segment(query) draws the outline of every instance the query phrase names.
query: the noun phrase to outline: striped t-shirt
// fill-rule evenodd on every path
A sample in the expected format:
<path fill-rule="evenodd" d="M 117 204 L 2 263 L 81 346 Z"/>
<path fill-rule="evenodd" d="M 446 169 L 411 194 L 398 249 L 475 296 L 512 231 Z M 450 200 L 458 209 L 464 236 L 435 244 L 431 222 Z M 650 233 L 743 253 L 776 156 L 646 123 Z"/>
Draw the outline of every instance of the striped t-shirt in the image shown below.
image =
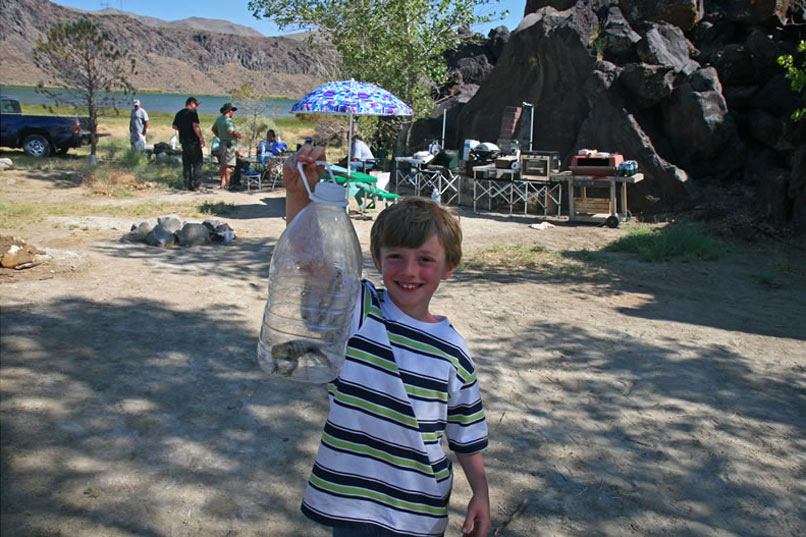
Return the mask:
<path fill-rule="evenodd" d="M 453 478 L 452 467 L 442 448 L 442 438 L 446 434 L 449 448 L 458 453 L 477 453 L 487 448 L 487 428 L 474 367 L 464 340 L 445 318 L 433 324 L 415 320 L 401 311 L 386 294 L 364 281 L 353 321 L 353 334 L 348 343 L 345 363 L 338 378 L 329 384 L 330 409 L 317 456 L 302 503 L 302 511 L 308 517 L 327 526 L 372 525 L 394 536 L 440 536 L 448 526 L 447 508 Z"/>

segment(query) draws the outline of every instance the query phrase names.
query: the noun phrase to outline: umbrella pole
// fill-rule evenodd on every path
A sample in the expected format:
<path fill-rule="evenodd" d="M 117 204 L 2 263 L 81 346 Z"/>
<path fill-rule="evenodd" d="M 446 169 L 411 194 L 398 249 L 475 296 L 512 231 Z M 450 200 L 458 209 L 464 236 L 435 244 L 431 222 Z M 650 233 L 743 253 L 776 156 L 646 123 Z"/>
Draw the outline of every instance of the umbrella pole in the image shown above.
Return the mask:
<path fill-rule="evenodd" d="M 348 156 L 347 163 L 348 175 L 351 175 L 352 168 L 351 167 L 351 161 L 352 153 L 351 155 L 352 143 L 353 117 L 353 113 L 350 113 L 349 118 L 348 143 Z"/>

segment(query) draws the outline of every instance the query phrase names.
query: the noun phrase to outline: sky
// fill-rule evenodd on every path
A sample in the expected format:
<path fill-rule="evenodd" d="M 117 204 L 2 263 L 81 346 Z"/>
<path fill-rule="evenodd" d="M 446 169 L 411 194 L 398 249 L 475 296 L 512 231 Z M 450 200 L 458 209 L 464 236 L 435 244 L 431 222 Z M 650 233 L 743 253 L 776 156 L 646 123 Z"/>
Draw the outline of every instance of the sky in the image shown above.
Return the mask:
<path fill-rule="evenodd" d="M 94 11 L 108 7 L 171 21 L 194 17 L 221 19 L 253 28 L 266 36 L 275 36 L 294 32 L 290 31 L 282 32 L 269 20 L 253 18 L 247 7 L 249 0 L 236 0 L 227 4 L 233 7 L 222 16 L 220 7 L 223 3 L 219 0 L 169 1 L 161 0 L 58 0 L 53 3 L 89 11 Z M 489 29 L 502 25 L 507 26 L 512 32 L 521 20 L 526 0 L 502 0 L 497 4 L 492 4 L 484 9 L 499 11 L 506 9 L 511 13 L 503 20 L 471 28 L 476 32 L 487 35 Z"/>

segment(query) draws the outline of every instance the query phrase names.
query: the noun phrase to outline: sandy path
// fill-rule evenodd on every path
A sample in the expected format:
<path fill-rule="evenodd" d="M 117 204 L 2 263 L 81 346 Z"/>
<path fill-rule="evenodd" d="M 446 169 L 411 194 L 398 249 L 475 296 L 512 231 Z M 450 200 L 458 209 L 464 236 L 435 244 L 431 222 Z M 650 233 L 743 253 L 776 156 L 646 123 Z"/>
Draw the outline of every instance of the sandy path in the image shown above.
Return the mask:
<path fill-rule="evenodd" d="M 760 284 L 756 276 L 772 254 L 764 249 L 754 255 L 734 253 L 717 262 L 643 264 L 619 253 L 585 257 L 575 269 L 460 272 L 439 290 L 434 310 L 447 313 L 468 342 L 479 368 L 491 434 L 487 463 L 492 495 L 493 526 L 501 536 L 797 536 L 806 531 L 806 328 L 803 321 L 806 285 L 801 278 L 776 289 Z M 21 537 L 92 536 L 324 536 L 330 534 L 301 517 L 298 506 L 326 410 L 324 388 L 268 378 L 257 370 L 254 357 L 271 250 L 282 229 L 282 190 L 271 193 L 144 193 L 145 199 L 183 201 L 205 198 L 237 204 L 241 210 L 224 218 L 240 235 L 231 246 L 164 251 L 117 241 L 133 221 L 92 216 L 49 218 L 22 230 L 1 229 L 50 248 L 54 259 L 26 272 L 0 272 L 2 431 L 2 534 Z M 527 227 L 536 220 L 462 210 L 465 249 L 520 241 L 560 252 L 597 249 L 626 231 L 564 224 L 541 232 Z M 53 188 L 57 176 L 30 172 L 0 174 L 3 203 L 29 199 L 111 203 L 82 195 L 81 189 Z M 458 536 L 469 489 L 458 471 L 449 534 Z M 371 220 L 354 220 L 366 252 Z"/>

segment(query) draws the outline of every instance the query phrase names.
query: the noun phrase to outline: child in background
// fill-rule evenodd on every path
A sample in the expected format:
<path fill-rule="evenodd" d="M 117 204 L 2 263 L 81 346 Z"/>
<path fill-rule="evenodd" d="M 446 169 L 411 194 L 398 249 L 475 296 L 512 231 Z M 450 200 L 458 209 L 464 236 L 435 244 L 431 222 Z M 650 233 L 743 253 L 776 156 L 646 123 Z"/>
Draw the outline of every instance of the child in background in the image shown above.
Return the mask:
<path fill-rule="evenodd" d="M 423 198 L 407 198 L 380 213 L 371 231 L 371 257 L 382 275 L 385 289 L 378 289 L 364 280 L 354 314 L 345 363 L 339 375 L 329 386 L 330 409 L 318 452 L 301 507 L 306 516 L 333 529 L 333 537 L 408 536 L 442 536 L 448 527 L 448 501 L 452 486 L 452 466 L 442 449 L 442 435 L 447 435 L 449 448 L 455 452 L 473 492 L 462 528 L 463 536 L 484 537 L 490 529 L 489 495 L 482 454 L 487 446 L 487 427 L 473 363 L 465 342 L 445 317 L 430 312 L 430 301 L 441 281 L 450 277 L 461 258 L 461 231 L 457 219 L 439 205 Z M 310 201 L 295 164 L 302 161 L 312 191 L 324 170 L 314 162 L 325 159 L 324 148 L 307 143 L 285 165 L 284 176 L 287 193 L 287 220 L 288 224 Z"/>

